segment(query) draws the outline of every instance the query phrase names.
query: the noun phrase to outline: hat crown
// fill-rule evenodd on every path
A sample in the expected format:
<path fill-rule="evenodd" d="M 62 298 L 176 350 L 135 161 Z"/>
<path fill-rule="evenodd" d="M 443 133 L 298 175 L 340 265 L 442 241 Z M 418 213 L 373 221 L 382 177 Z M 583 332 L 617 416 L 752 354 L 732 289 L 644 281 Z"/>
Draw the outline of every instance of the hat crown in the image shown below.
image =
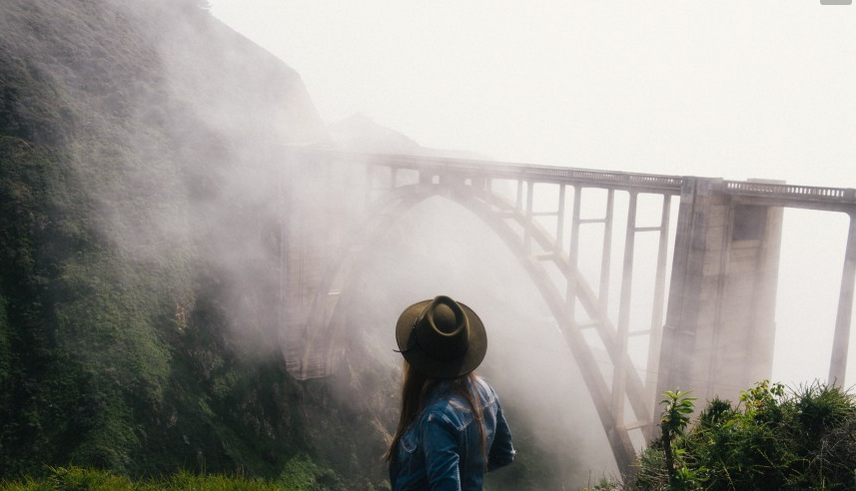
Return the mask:
<path fill-rule="evenodd" d="M 460 306 L 451 298 L 443 296 L 438 296 L 428 305 L 417 321 L 415 327 L 417 342 L 427 355 L 438 360 L 449 360 L 462 357 L 466 353 L 469 343 L 469 327 L 466 316 Z"/>
<path fill-rule="evenodd" d="M 436 378 L 452 378 L 461 376 L 474 370 L 483 361 L 487 348 L 487 338 L 483 322 L 471 308 L 446 296 L 438 296 L 433 299 L 422 300 L 411 305 L 402 312 L 396 324 L 395 334 L 398 350 L 414 369 L 428 376 Z"/>
<path fill-rule="evenodd" d="M 455 334 L 456 331 L 463 328 L 463 324 L 459 324 L 454 311 L 447 304 L 437 304 L 433 310 L 430 310 L 431 305 L 429 305 L 430 322 L 432 322 L 435 328 L 440 334 L 451 335 Z"/>

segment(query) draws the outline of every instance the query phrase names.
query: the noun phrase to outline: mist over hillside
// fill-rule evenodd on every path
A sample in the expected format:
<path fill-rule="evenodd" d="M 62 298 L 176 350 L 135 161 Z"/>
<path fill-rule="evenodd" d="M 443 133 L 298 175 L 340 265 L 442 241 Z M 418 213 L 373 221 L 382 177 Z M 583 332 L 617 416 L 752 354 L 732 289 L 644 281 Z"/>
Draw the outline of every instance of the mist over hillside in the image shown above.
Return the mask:
<path fill-rule="evenodd" d="M 286 375 L 279 350 L 269 339 L 276 334 L 276 275 L 265 260 L 278 251 L 274 193 L 278 174 L 262 142 L 292 143 L 326 138 L 326 132 L 296 72 L 215 20 L 194 1 L 5 1 L 0 16 L 0 206 L 0 382 L 0 475 L 9 476 L 44 473 L 46 465 L 83 464 L 138 476 L 179 470 L 230 471 L 275 478 L 295 466 L 308 470 L 308 480 L 325 474 L 322 456 L 312 442 L 326 431 L 310 425 L 304 407 L 327 405 L 324 386 L 309 390 Z M 335 415 L 326 426 L 337 428 Z"/>
<path fill-rule="evenodd" d="M 358 116 L 328 127 L 320 119 L 298 73 L 213 18 L 198 0 L 6 0 L 0 12 L 0 279 L 0 476 L 42 475 L 48 466 L 76 463 L 134 476 L 157 475 L 186 469 L 197 472 L 238 472 L 321 489 L 384 489 L 385 470 L 378 460 L 395 419 L 399 361 L 388 348 L 385 320 L 435 286 L 431 279 L 464 286 L 467 269 L 481 268 L 495 284 L 514 282 L 490 262 L 510 261 L 505 250 L 461 240 L 457 261 L 426 271 L 424 258 L 440 255 L 425 236 L 451 216 L 461 219 L 447 229 L 459 237 L 480 227 L 462 211 L 434 201 L 415 209 L 410 222 L 398 225 L 367 258 L 366 272 L 351 299 L 350 314 L 358 325 L 375 325 L 376 329 L 353 330 L 339 372 L 329 379 L 297 381 L 287 374 L 278 340 L 280 326 L 281 182 L 283 162 L 275 147 L 331 141 L 353 151 L 453 155 L 452 151 L 425 148 L 407 137 Z M 521 451 L 519 462 L 490 482 L 491 490 L 556 487 L 585 473 L 570 454 L 577 443 L 555 429 L 571 426 L 578 414 L 573 407 L 548 424 L 522 413 L 527 405 L 550 415 L 557 398 L 574 399 L 575 395 L 539 390 L 537 397 L 507 403 Z M 497 356 L 485 362 L 485 374 L 502 373 L 506 388 L 526 395 L 544 371 L 503 366 L 508 357 L 521 356 L 516 338 L 498 333 L 492 342 Z M 471 300 L 491 308 L 516 297 L 514 322 L 548 332 L 553 326 L 528 316 L 537 296 L 493 289 Z M 300 195 L 316 200 L 317 192 L 298 185 Z M 540 353 L 551 338 L 525 346 Z M 568 370 L 566 357 L 554 370 Z M 463 265 L 474 253 L 482 260 Z"/>

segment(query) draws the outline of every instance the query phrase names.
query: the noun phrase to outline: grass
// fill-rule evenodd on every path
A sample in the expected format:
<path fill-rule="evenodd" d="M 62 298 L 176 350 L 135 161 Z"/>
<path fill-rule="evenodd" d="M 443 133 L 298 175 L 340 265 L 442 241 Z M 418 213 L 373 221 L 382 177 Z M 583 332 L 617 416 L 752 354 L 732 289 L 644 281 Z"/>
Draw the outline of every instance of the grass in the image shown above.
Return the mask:
<path fill-rule="evenodd" d="M 75 467 L 51 468 L 51 472 L 46 476 L 38 479 L 26 478 L 16 481 L 0 480 L 0 491 L 207 491 L 302 491 L 306 487 L 286 487 L 282 484 L 261 479 L 241 476 L 213 475 L 198 475 L 183 471 L 165 478 L 133 481 L 127 478 L 104 471 Z"/>

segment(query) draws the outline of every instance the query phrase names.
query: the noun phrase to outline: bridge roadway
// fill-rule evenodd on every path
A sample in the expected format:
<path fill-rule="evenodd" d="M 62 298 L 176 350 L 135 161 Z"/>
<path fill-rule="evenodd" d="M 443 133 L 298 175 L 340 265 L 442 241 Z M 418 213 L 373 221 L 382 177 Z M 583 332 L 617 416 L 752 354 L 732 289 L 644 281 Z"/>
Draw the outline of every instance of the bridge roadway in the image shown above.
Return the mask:
<path fill-rule="evenodd" d="M 830 367 L 830 382 L 844 382 L 856 266 L 856 190 L 750 181 L 746 182 L 683 176 L 631 173 L 426 156 L 351 153 L 327 149 L 289 148 L 285 157 L 292 167 L 282 179 L 300 186 L 300 166 L 330 166 L 325 175 L 348 174 L 339 184 L 364 187 L 363 212 L 356 213 L 353 197 L 332 215 L 350 214 L 345 222 L 361 224 L 341 236 L 346 243 L 332 260 L 294 240 L 284 245 L 287 262 L 315 255 L 313 264 L 331 264 L 316 280 L 284 278 L 282 300 L 290 305 L 285 315 L 284 353 L 291 372 L 300 379 L 329 375 L 340 356 L 334 346 L 343 321 L 337 303 L 373 234 L 386 229 L 414 204 L 435 195 L 442 195 L 473 211 L 493 228 L 519 259 L 548 304 L 581 371 L 620 469 L 628 471 L 641 440 L 649 441 L 655 434 L 658 395 L 664 388 L 693 387 L 707 382 L 709 392 L 722 390 L 709 381 L 729 369 L 743 373 L 748 387 L 770 370 L 772 350 L 754 330 L 773 329 L 775 296 L 762 293 L 776 288 L 782 208 L 789 207 L 846 213 L 851 216 Z M 633 332 L 629 329 L 635 238 L 639 233 L 656 233 L 658 241 L 650 329 Z M 613 321 L 608 313 L 614 219 L 614 192 L 628 193 L 618 317 Z M 596 292 L 578 269 L 581 230 L 593 224 L 602 226 L 600 278 Z M 761 239 L 731 244 L 735 221 L 748 211 L 762 217 L 766 227 Z M 663 323 L 671 204 L 671 197 L 680 196 L 667 318 Z M 637 197 L 643 194 L 661 196 L 659 226 L 637 227 Z M 595 219 L 580 217 L 586 188 L 606 191 L 603 216 Z M 648 359 L 644 380 L 628 353 L 628 338 L 642 335 L 648 338 Z M 724 366 L 722 351 L 730 344 L 752 345 L 754 351 L 734 367 Z M 731 311 L 760 325 L 734 325 L 718 313 L 712 326 L 700 320 L 706 308 Z M 545 185 L 553 187 L 558 197 L 547 212 L 535 206 Z M 611 375 L 600 368 L 593 354 L 594 344 L 605 348 L 612 362 Z M 730 259 L 732 248 L 742 257 L 752 256 L 749 266 Z M 319 229 L 327 236 L 332 227 L 345 227 L 340 218 Z M 353 178 L 360 163 L 367 169 L 361 179 Z M 544 217 L 554 220 L 552 230 L 544 225 Z M 307 210 L 291 209 L 287 214 L 300 215 Z M 294 222 L 283 222 L 285 236 Z M 555 283 L 556 272 L 564 278 L 564 284 Z M 568 191 L 573 193 L 573 203 L 565 203 Z M 728 270 L 740 270 L 736 281 Z M 328 196 L 343 196 L 348 193 L 333 191 Z M 283 275 L 296 269 L 285 266 Z"/>
<path fill-rule="evenodd" d="M 493 161 L 393 154 L 380 154 L 345 152 L 328 150 L 324 152 L 333 157 L 359 160 L 369 165 L 386 167 L 393 170 L 404 169 L 432 172 L 436 174 L 447 172 L 477 176 L 490 179 L 510 179 L 525 182 L 550 182 L 578 186 L 629 191 L 634 190 L 679 195 L 685 182 L 700 178 L 689 176 L 674 176 L 528 164 L 517 164 Z M 850 188 L 822 187 L 786 184 L 777 182 L 735 181 L 724 180 L 728 193 L 737 198 L 760 200 L 771 206 L 790 207 L 841 212 L 851 214 L 856 210 L 856 189 Z"/>

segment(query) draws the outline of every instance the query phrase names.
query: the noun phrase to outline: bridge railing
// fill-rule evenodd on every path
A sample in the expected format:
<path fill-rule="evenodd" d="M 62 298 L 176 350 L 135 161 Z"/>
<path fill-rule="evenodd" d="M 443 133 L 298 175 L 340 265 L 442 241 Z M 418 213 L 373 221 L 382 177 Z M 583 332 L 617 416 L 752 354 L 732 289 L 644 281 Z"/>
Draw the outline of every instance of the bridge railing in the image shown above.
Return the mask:
<path fill-rule="evenodd" d="M 371 164 L 402 169 L 425 170 L 435 170 L 453 173 L 487 175 L 497 178 L 525 178 L 544 182 L 571 183 L 584 186 L 626 190 L 648 190 L 658 193 L 679 195 L 683 185 L 689 177 L 655 174 L 619 172 L 581 168 L 551 166 L 426 155 L 382 154 L 343 151 L 329 148 L 304 148 L 300 151 L 340 156 L 349 160 L 359 159 Z M 726 193 L 739 198 L 761 198 L 766 204 L 790 207 L 801 207 L 850 212 L 856 211 L 856 189 L 849 188 L 820 187 L 766 182 L 724 180 Z"/>
<path fill-rule="evenodd" d="M 680 194 L 682 186 L 689 177 L 669 175 L 620 172 L 581 168 L 552 166 L 421 155 L 356 153 L 326 149 L 313 151 L 336 154 L 349 159 L 360 158 L 372 164 L 394 168 L 420 170 L 434 170 L 464 174 L 489 175 L 496 178 L 521 178 L 623 190 L 649 190 L 654 192 L 675 195 Z M 856 189 L 848 188 L 821 187 L 762 182 L 724 180 L 726 193 L 738 197 L 751 197 L 764 199 L 787 206 L 794 206 L 849 211 L 856 206 Z"/>
<path fill-rule="evenodd" d="M 725 181 L 726 191 L 733 196 L 741 196 L 759 198 L 776 201 L 782 201 L 784 206 L 801 206 L 813 208 L 818 207 L 825 209 L 838 209 L 842 211 L 852 211 L 856 205 L 856 189 L 846 188 L 820 187 L 789 184 L 746 181 Z"/>
<path fill-rule="evenodd" d="M 497 178 L 525 178 L 548 182 L 581 184 L 587 186 L 617 189 L 636 189 L 643 188 L 666 194 L 680 194 L 683 178 L 679 176 L 608 171 L 590 169 L 500 162 L 492 161 L 429 156 L 420 156 L 393 154 L 361 154 L 362 158 L 374 165 L 403 169 L 426 170 L 434 170 L 464 174 L 468 173 L 486 175 Z M 353 159 L 355 154 L 343 152 L 343 156 Z"/>
<path fill-rule="evenodd" d="M 791 197 L 795 196 L 798 198 L 802 196 L 813 198 L 838 198 L 845 201 L 853 201 L 856 197 L 856 190 L 843 188 L 815 187 L 809 186 L 754 182 L 732 181 L 726 181 L 726 186 L 729 191 L 740 193 L 770 195 L 779 195 Z"/>

